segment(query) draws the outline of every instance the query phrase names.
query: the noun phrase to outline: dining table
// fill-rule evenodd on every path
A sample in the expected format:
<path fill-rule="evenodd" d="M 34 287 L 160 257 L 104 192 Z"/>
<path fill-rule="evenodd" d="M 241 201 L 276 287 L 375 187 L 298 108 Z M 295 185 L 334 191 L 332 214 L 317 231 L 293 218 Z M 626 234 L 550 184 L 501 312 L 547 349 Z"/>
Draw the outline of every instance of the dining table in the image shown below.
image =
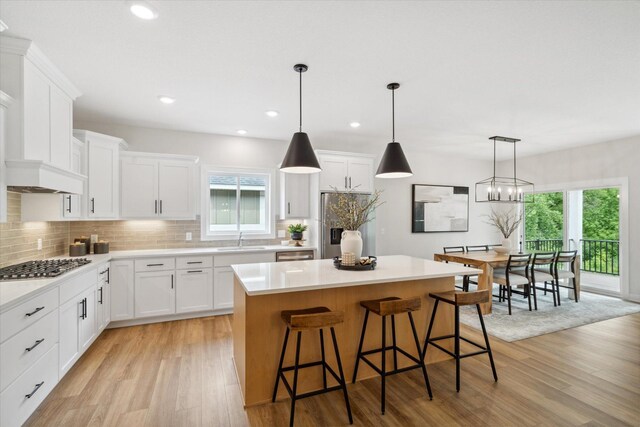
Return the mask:
<path fill-rule="evenodd" d="M 495 268 L 505 267 L 509 258 L 510 253 L 499 253 L 490 249 L 489 251 L 442 253 L 438 253 L 434 254 L 434 260 L 437 261 L 459 263 L 482 270 L 482 274 L 479 274 L 477 286 L 478 290 L 489 290 L 491 293 L 493 286 L 493 272 Z M 574 265 L 576 292 L 579 302 L 580 294 L 580 257 L 579 255 L 573 260 Z M 479 305 L 483 314 L 490 314 L 492 310 L 492 297 L 485 303 Z M 569 297 L 573 298 L 573 293 L 570 289 Z"/>

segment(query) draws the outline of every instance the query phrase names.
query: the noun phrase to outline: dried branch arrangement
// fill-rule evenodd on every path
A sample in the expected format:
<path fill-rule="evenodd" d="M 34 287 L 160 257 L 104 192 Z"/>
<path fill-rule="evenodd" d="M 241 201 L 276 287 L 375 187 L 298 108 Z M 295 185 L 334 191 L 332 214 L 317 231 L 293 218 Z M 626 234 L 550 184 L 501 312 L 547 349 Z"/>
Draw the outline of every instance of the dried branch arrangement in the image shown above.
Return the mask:
<path fill-rule="evenodd" d="M 338 192 L 336 188 L 333 188 L 337 195 L 337 203 L 329 206 L 329 210 L 334 214 L 336 218 L 331 225 L 333 227 L 354 231 L 359 229 L 363 225 L 369 222 L 374 218 L 373 215 L 375 209 L 384 203 L 380 198 L 382 191 L 376 190 L 368 200 L 358 201 L 358 194 L 350 191 L 346 192 Z"/>
<path fill-rule="evenodd" d="M 523 215 L 517 213 L 513 210 L 497 212 L 492 208 L 491 214 L 488 215 L 489 220 L 487 223 L 497 228 L 507 240 L 513 232 L 517 230 L 518 226 L 523 222 Z"/>

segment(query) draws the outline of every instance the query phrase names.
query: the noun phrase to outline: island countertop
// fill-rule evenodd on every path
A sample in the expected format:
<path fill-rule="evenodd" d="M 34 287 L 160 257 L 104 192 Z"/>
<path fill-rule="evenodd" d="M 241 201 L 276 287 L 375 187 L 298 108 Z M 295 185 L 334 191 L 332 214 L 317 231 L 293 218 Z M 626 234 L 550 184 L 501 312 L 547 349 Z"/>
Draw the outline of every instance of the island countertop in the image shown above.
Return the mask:
<path fill-rule="evenodd" d="M 450 264 L 402 255 L 378 256 L 376 270 L 366 271 L 357 271 L 339 270 L 333 266 L 333 259 L 268 263 L 260 263 L 236 265 L 231 265 L 237 278 L 247 295 L 251 296 L 325 289 L 381 283 L 440 278 L 461 275 L 468 275 L 479 274 L 481 270 L 465 267 L 460 264 Z"/>

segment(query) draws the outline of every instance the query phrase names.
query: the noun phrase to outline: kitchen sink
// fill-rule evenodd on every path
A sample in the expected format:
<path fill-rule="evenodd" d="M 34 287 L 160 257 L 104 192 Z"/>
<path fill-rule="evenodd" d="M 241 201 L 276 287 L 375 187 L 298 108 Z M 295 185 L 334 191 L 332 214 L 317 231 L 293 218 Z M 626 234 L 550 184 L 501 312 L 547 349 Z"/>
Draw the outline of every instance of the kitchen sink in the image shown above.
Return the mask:
<path fill-rule="evenodd" d="M 246 250 L 257 250 L 266 249 L 266 247 L 262 246 L 244 246 L 242 247 L 231 247 L 219 248 L 218 251 L 223 252 L 241 251 Z"/>

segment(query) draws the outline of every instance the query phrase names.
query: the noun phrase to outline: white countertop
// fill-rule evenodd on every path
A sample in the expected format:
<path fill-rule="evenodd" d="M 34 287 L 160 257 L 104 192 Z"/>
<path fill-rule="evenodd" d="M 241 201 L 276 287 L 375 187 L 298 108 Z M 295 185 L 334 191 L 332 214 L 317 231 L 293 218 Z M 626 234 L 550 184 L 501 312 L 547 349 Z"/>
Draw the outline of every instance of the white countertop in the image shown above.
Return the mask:
<path fill-rule="evenodd" d="M 115 251 L 105 254 L 85 256 L 93 262 L 53 278 L 7 281 L 0 282 L 0 312 L 3 312 L 40 293 L 44 292 L 66 280 L 84 272 L 96 266 L 112 260 L 165 256 L 182 256 L 238 254 L 272 252 L 307 250 L 315 250 L 315 247 L 300 247 L 276 245 L 257 247 L 249 246 L 241 249 L 230 251 L 220 247 L 196 248 L 184 248 L 141 250 Z M 57 259 L 70 257 L 66 256 L 54 257 Z"/>
<path fill-rule="evenodd" d="M 334 267 L 331 259 L 291 262 L 269 263 L 263 263 L 232 265 L 235 274 L 249 296 L 325 289 L 402 281 L 449 277 L 459 275 L 480 274 L 481 270 L 465 267 L 460 264 L 439 262 L 402 255 L 378 256 L 376 270 L 368 271 L 357 271 L 339 270 Z"/>

